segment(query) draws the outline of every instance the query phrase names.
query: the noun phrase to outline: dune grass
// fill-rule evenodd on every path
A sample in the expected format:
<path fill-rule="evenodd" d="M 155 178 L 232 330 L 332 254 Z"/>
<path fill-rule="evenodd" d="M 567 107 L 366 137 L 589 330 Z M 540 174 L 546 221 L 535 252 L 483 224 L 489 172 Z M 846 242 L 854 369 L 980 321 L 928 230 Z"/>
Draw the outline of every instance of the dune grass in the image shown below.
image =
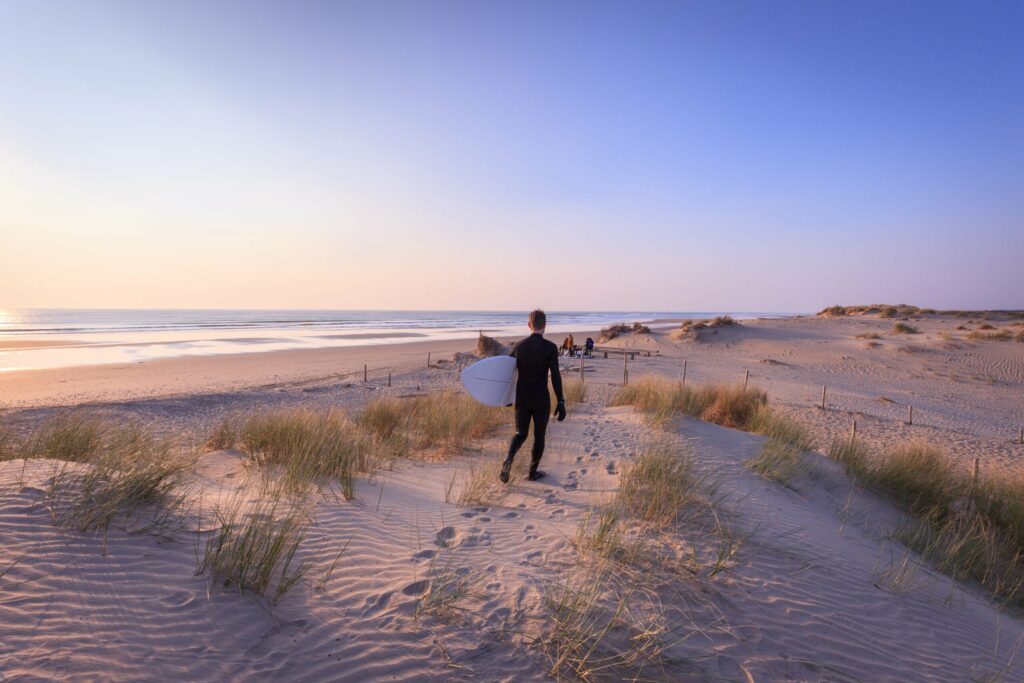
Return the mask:
<path fill-rule="evenodd" d="M 118 515 L 135 513 L 145 509 L 151 513 L 150 525 L 166 526 L 184 506 L 183 476 L 192 468 L 192 457 L 172 451 L 169 443 L 135 426 L 120 429 L 110 434 L 98 451 L 87 460 L 85 467 L 62 470 L 57 500 L 64 498 L 67 505 L 58 502 L 59 513 L 58 520 L 61 524 L 82 531 L 107 529 Z"/>
<path fill-rule="evenodd" d="M 586 401 L 586 384 L 578 379 L 574 378 L 563 378 L 563 394 L 568 408 Z M 552 406 L 556 403 L 555 399 L 552 395 Z"/>
<path fill-rule="evenodd" d="M 479 403 L 463 392 L 443 391 L 407 399 L 378 399 L 367 404 L 356 416 L 356 421 L 376 439 L 385 442 L 399 440 L 409 450 L 438 449 L 446 453 L 456 453 L 473 441 L 486 437 L 498 426 L 505 423 L 509 417 L 499 408 L 492 408 Z"/>
<path fill-rule="evenodd" d="M 760 408 L 768 402 L 766 393 L 755 388 L 744 388 L 738 385 L 711 384 L 694 388 L 669 379 L 652 375 L 643 375 L 618 390 L 612 399 L 611 405 L 630 405 L 643 413 L 650 424 L 665 426 L 680 413 L 731 428 L 747 429 Z"/>
<path fill-rule="evenodd" d="M 919 334 L 919 330 L 912 326 L 902 322 L 897 322 L 892 329 L 892 334 Z"/>
<path fill-rule="evenodd" d="M 478 505 L 499 506 L 510 490 L 509 486 L 500 482 L 499 475 L 504 457 L 492 455 L 483 457 L 474 461 L 465 473 L 464 477 L 460 480 L 457 474 L 453 474 L 453 478 L 446 493 L 446 502 L 454 502 L 462 506 Z"/>
<path fill-rule="evenodd" d="M 972 331 L 966 338 L 975 341 L 1009 341 L 1014 338 L 1013 334 L 1007 330 L 999 330 L 994 332 L 986 332 Z M 978 329 L 993 329 L 992 326 L 983 326 Z M 1018 335 L 1019 339 L 1023 335 Z"/>
<path fill-rule="evenodd" d="M 456 554 L 450 549 L 446 549 L 431 559 L 425 575 L 426 586 L 417 601 L 415 617 L 418 621 L 424 615 L 430 615 L 444 621 L 460 621 L 465 609 L 461 604 L 465 599 L 480 595 L 477 587 L 484 577 L 479 571 L 457 562 Z"/>
<path fill-rule="evenodd" d="M 745 462 L 752 470 L 767 478 L 787 484 L 809 468 L 803 457 L 803 452 L 810 449 L 811 444 L 806 428 L 792 419 L 766 406 L 762 404 L 748 424 L 748 430 L 768 437 L 757 455 Z"/>
<path fill-rule="evenodd" d="M 19 443 L 11 437 L 7 449 L 9 457 L 29 458 L 43 458 L 73 462 L 86 462 L 100 452 L 113 427 L 97 418 L 78 412 L 68 412 L 56 416 L 44 422 L 25 439 Z"/>
<path fill-rule="evenodd" d="M 976 480 L 941 449 L 925 442 L 913 441 L 880 455 L 870 453 L 864 446 L 836 441 L 830 451 L 830 456 L 843 463 L 849 475 L 860 484 L 892 499 L 911 516 L 911 520 L 893 535 L 941 571 L 959 580 L 977 582 L 998 599 L 1019 608 L 1024 606 L 1024 476 L 995 471 Z"/>
<path fill-rule="evenodd" d="M 55 463 L 48 486 L 48 502 L 54 524 L 81 531 L 106 530 L 118 516 L 132 517 L 145 512 L 151 528 L 168 524 L 184 506 L 183 477 L 193 466 L 192 457 L 173 448 L 170 442 L 133 423 L 117 424 L 75 412 L 58 415 L 43 423 L 23 439 L 9 438 L 4 449 L 6 458 L 47 459 Z"/>
<path fill-rule="evenodd" d="M 248 417 L 238 427 L 238 440 L 240 447 L 255 464 L 266 467 L 274 467 L 292 491 L 302 490 L 310 484 L 337 480 L 345 499 L 352 499 L 355 495 L 354 484 L 356 475 L 372 471 L 376 453 L 367 435 L 342 413 L 334 411 L 320 412 L 303 409 L 291 409 L 258 413 Z"/>
<path fill-rule="evenodd" d="M 672 680 L 673 676 L 665 667 L 670 664 L 682 669 L 679 662 L 670 662 L 665 654 L 670 647 L 692 635 L 683 632 L 692 626 L 675 611 L 665 607 L 654 592 L 641 586 L 630 576 L 621 576 L 616 565 L 601 562 L 593 564 L 587 563 L 548 582 L 545 588 L 545 603 L 550 615 L 549 626 L 537 642 L 550 658 L 549 675 L 558 680 L 568 679 L 585 680 Z"/>
<path fill-rule="evenodd" d="M 615 498 L 615 504 L 622 512 L 655 526 L 665 527 L 676 523 L 688 505 L 698 499 L 700 481 L 694 471 L 692 457 L 687 450 L 673 446 L 666 441 L 656 441 L 644 449 L 632 464 L 625 468 L 621 476 L 619 489 Z"/>
<path fill-rule="evenodd" d="M 282 488 L 266 487 L 252 502 L 237 498 L 224 508 L 213 511 L 218 526 L 203 546 L 202 553 L 197 558 L 196 574 L 208 573 L 211 583 L 242 590 L 248 590 L 276 601 L 284 597 L 305 575 L 309 567 L 308 563 L 297 559 L 297 552 L 310 524 L 310 517 L 303 507 L 292 502 Z"/>

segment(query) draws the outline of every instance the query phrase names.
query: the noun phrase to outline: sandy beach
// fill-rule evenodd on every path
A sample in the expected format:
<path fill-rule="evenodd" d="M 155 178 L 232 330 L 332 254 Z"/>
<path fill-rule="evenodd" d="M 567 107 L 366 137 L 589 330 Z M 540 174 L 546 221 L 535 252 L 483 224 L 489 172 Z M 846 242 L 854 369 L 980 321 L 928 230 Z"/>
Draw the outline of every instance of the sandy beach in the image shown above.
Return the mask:
<path fill-rule="evenodd" d="M 623 356 L 599 354 L 583 363 L 585 398 L 548 431 L 547 478 L 467 495 L 465 489 L 502 456 L 511 424 L 445 458 L 401 457 L 387 468 L 356 478 L 354 499 L 345 501 L 329 483 L 308 503 L 309 524 L 298 550 L 307 574 L 280 602 L 211 582 L 197 567 L 197 554 L 216 526 L 210 512 L 232 496 L 257 495 L 260 473 L 240 451 L 205 448 L 209 433 L 227 416 L 287 408 L 339 409 L 354 413 L 374 399 L 457 390 L 459 365 L 470 360 L 471 344 L 459 341 L 189 358 L 0 374 L 4 426 L 22 434 L 71 407 L 117 423 L 142 422 L 197 456 L 186 487 L 192 505 L 173 531 L 153 532 L 120 518 L 101 535 L 55 525 L 46 491 L 54 472 L 46 460 L 0 462 L 0 669 L 5 679 L 220 680 L 523 680 L 571 675 L 552 663 L 553 596 L 590 566 L 579 540 L 595 508 L 616 495 L 623 475 L 656 439 L 690 457 L 731 536 L 712 532 L 700 515 L 656 533 L 629 521 L 630 534 L 649 534 L 648 551 L 659 562 L 636 576 L 656 577 L 641 597 L 606 577 L 599 584 L 660 625 L 663 647 L 640 671 L 652 680 L 1020 680 L 1024 619 L 973 583 L 953 581 L 890 536 L 905 514 L 884 497 L 858 487 L 823 453 L 857 421 L 857 438 L 880 448 L 912 438 L 942 444 L 966 470 L 979 457 L 983 473 L 1022 470 L 1024 447 L 1017 442 L 1024 378 L 1024 343 L 970 340 L 957 317 L 923 316 L 911 321 L 917 334 L 893 334 L 893 321 L 873 316 L 752 320 L 681 339 L 669 328 L 615 339 L 607 345 L 639 352 L 624 364 L 631 383 L 648 374 L 681 381 L 685 359 L 687 384 L 743 383 L 766 390 L 771 406 L 808 428 L 810 473 L 781 485 L 745 467 L 765 438 L 684 416 L 664 430 L 650 426 L 632 407 L 607 405 L 623 382 Z M 453 590 L 445 609 L 429 609 L 431 594 Z M 578 382 L 580 362 L 563 357 L 562 373 Z M 620 661 L 606 676 L 617 679 L 628 667 Z M 736 539 L 734 551 L 722 553 L 725 538 Z"/>

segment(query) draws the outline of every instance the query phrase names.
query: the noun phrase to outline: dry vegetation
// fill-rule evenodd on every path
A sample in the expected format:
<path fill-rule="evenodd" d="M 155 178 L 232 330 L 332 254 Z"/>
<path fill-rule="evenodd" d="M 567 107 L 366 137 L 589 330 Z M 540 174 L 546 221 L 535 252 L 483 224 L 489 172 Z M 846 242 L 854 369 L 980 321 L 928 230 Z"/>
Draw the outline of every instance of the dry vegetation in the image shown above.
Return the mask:
<path fill-rule="evenodd" d="M 891 498 L 910 515 L 911 521 L 896 532 L 895 536 L 939 569 L 960 581 L 976 581 L 998 598 L 1018 608 L 1024 604 L 1024 477 L 1002 473 L 994 473 L 974 480 L 973 475 L 960 469 L 944 450 L 923 442 L 911 442 L 884 454 L 871 453 L 862 445 L 846 440 L 833 442 L 829 456 L 844 464 L 848 474 L 859 484 Z"/>
<path fill-rule="evenodd" d="M 685 414 L 728 427 L 746 429 L 759 409 L 767 403 L 767 393 L 754 388 L 744 389 L 740 386 L 713 384 L 695 388 L 661 377 L 650 375 L 642 375 L 619 389 L 612 399 L 611 405 L 630 405 L 642 412 L 650 424 L 665 425 L 679 414 Z"/>
<path fill-rule="evenodd" d="M 690 663 L 667 657 L 668 648 L 701 632 L 678 602 L 670 609 L 659 599 L 662 591 L 677 595 L 702 570 L 709 577 L 725 568 L 743 543 L 739 536 L 729 533 L 714 513 L 705 482 L 695 474 L 692 457 L 686 449 L 666 438 L 648 444 L 630 467 L 625 468 L 617 494 L 610 502 L 590 509 L 583 518 L 573 543 L 581 557 L 570 571 L 561 573 L 547 585 L 546 600 L 553 621 L 538 643 L 551 655 L 551 676 L 589 680 L 674 680 L 697 671 Z M 699 530 L 699 538 L 720 541 L 705 565 L 695 555 L 680 574 L 676 560 L 663 555 L 661 542 L 678 543 L 677 533 L 682 523 L 703 522 L 706 517 L 716 521 Z"/>
<path fill-rule="evenodd" d="M 972 331 L 966 338 L 975 341 L 1008 341 L 1015 339 L 1020 342 L 1024 342 L 1024 332 L 1018 333 L 1015 337 L 1012 332 L 1004 329 L 991 332 Z M 996 329 L 991 326 L 980 326 L 978 330 L 991 330 Z"/>
<path fill-rule="evenodd" d="M 897 322 L 892 329 L 892 334 L 918 334 L 919 330 L 912 326 L 902 322 Z"/>
<path fill-rule="evenodd" d="M 478 337 L 475 352 L 477 356 L 484 357 L 507 355 L 509 351 L 508 347 L 497 340 L 491 337 L 482 334 L 481 332 Z"/>
<path fill-rule="evenodd" d="M 339 482 L 344 497 L 353 499 L 355 478 L 387 464 L 392 458 L 416 455 L 455 454 L 472 442 L 488 435 L 507 420 L 500 409 L 484 406 L 465 394 L 445 391 L 406 399 L 384 398 L 371 401 L 352 418 L 338 411 L 282 410 L 228 418 L 214 430 L 206 445 L 212 449 L 236 448 L 244 452 L 255 464 L 274 468 L 295 491 L 310 483 Z"/>
<path fill-rule="evenodd" d="M 682 323 L 680 327 L 672 333 L 672 337 L 677 340 L 691 338 L 698 341 L 702 338 L 702 334 L 709 332 L 713 334 L 720 328 L 737 327 L 741 325 L 729 315 L 724 316 L 719 316 L 713 319 L 697 320 L 687 320 Z"/>
<path fill-rule="evenodd" d="M 826 317 L 832 317 L 874 315 L 885 318 L 904 317 L 902 318 L 930 315 L 937 315 L 964 318 L 987 319 L 1005 318 L 1012 319 L 1024 319 L 1024 311 L 1014 310 L 938 310 L 931 308 L 922 308 L 905 304 L 892 305 L 884 304 L 845 306 L 838 305 L 826 308 L 819 312 L 817 316 Z"/>
<path fill-rule="evenodd" d="M 627 334 L 646 334 L 650 333 L 650 328 L 638 322 L 631 323 L 633 324 L 618 323 L 602 329 L 598 341 L 603 343 Z"/>
<path fill-rule="evenodd" d="M 6 437 L 2 455 L 4 459 L 45 459 L 54 461 L 46 497 L 54 523 L 81 531 L 107 530 L 117 517 L 145 517 L 148 527 L 158 527 L 171 523 L 182 510 L 185 498 L 181 490 L 185 474 L 192 469 L 193 457 L 174 450 L 169 442 L 134 424 L 115 425 L 78 413 L 66 413 L 45 422 L 23 439 Z"/>
<path fill-rule="evenodd" d="M 196 574 L 207 573 L 212 584 L 219 584 L 264 595 L 275 601 L 280 599 L 303 578 L 308 569 L 308 564 L 297 560 L 297 553 L 311 520 L 301 501 L 305 496 L 291 497 L 288 492 L 269 482 L 253 500 L 235 499 L 224 508 L 213 511 L 218 526 L 203 546 L 202 553 L 197 553 Z"/>

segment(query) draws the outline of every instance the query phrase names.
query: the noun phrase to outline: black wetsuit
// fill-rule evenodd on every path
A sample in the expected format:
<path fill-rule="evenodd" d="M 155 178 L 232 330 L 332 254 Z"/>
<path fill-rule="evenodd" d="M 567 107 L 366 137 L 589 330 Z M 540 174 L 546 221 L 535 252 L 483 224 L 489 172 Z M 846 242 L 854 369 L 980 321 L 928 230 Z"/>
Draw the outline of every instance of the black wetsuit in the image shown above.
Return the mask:
<path fill-rule="evenodd" d="M 515 404 L 515 433 L 510 444 L 507 461 L 511 461 L 528 436 L 531 419 L 534 426 L 534 439 L 532 451 L 531 473 L 535 473 L 544 451 L 546 429 L 551 411 L 551 401 L 547 386 L 549 373 L 556 398 L 560 402 L 564 401 L 562 385 L 558 361 L 558 347 L 553 343 L 544 339 L 541 333 L 534 333 L 515 344 L 510 354 L 517 359 L 518 375 Z"/>

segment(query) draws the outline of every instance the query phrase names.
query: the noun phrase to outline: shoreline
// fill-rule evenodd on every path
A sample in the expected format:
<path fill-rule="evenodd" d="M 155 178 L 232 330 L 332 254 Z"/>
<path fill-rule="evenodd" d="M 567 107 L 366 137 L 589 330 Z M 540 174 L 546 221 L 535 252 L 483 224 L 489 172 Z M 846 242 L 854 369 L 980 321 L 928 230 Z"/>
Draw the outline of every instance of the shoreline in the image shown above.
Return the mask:
<path fill-rule="evenodd" d="M 127 363 L 113 363 L 16 370 L 0 372 L 0 410 L 71 406 L 133 400 L 143 400 L 257 389 L 282 384 L 311 381 L 361 373 L 364 365 L 380 374 L 390 369 L 396 375 L 426 367 L 426 355 L 431 354 L 432 361 L 443 360 L 458 352 L 472 352 L 476 337 L 439 340 L 402 337 L 403 341 L 380 344 L 360 344 L 304 349 L 269 350 L 160 358 Z M 525 326 L 523 336 L 501 335 L 496 338 L 506 344 L 526 335 Z M 571 331 L 574 336 L 598 336 L 599 330 Z M 570 332 L 553 332 L 546 336 L 552 339 Z"/>

